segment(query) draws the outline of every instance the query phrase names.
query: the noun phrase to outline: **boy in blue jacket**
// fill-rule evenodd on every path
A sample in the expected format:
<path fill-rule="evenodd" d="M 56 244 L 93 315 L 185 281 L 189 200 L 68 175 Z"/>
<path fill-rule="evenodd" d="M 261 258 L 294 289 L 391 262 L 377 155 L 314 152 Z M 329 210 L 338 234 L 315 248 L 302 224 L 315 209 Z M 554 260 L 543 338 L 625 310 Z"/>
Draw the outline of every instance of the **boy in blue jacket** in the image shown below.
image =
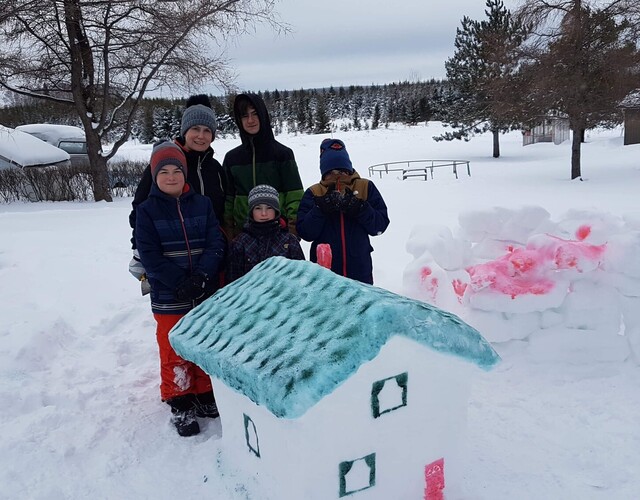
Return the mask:
<path fill-rule="evenodd" d="M 369 237 L 382 234 L 389 224 L 386 205 L 379 191 L 372 182 L 361 178 L 353 167 L 344 143 L 337 139 L 325 139 L 320 146 L 320 161 L 321 181 L 305 191 L 298 210 L 296 227 L 298 235 L 306 241 L 311 241 L 310 260 L 317 263 L 317 245 L 323 243 L 330 244 L 332 257 L 331 269 L 338 274 L 369 284 L 373 284 L 372 248 Z"/>
<path fill-rule="evenodd" d="M 138 206 L 135 231 L 136 245 L 151 288 L 151 308 L 157 323 L 157 336 L 161 365 L 161 398 L 171 406 L 172 421 L 181 437 L 200 433 L 196 416 L 218 417 L 210 379 L 198 366 L 179 357 L 170 345 L 168 337 L 169 331 L 183 316 L 215 291 L 218 273 L 224 259 L 225 241 L 209 198 L 195 192 L 186 181 L 187 173 L 186 158 L 181 148 L 172 142 L 164 142 L 155 146 L 152 152 L 150 166 L 153 183 L 149 197 Z"/>

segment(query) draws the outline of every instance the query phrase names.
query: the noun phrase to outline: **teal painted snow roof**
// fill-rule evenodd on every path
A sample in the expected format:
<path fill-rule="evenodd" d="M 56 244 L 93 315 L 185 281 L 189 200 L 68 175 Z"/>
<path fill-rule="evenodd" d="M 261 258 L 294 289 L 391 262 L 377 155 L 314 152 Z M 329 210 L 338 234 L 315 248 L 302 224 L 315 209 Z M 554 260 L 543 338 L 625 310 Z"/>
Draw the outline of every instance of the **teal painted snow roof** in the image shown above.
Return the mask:
<path fill-rule="evenodd" d="M 242 278 L 224 288 L 184 317 L 170 333 L 170 342 L 180 356 L 197 364 L 210 374 L 269 410 L 278 417 L 298 418 L 356 372 L 360 365 L 376 357 L 383 345 L 394 335 L 403 335 L 440 353 L 456 356 L 487 370 L 499 361 L 499 356 L 479 332 L 454 315 L 427 304 L 340 276 L 314 263 L 275 257 L 263 262 Z"/>

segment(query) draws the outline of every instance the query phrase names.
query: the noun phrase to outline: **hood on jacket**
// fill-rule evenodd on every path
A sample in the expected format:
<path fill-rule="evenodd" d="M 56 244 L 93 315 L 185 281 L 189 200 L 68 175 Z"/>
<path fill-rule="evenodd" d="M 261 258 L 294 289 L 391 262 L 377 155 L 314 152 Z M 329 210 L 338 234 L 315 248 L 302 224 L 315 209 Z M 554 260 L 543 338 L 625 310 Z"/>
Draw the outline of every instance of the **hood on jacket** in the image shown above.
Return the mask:
<path fill-rule="evenodd" d="M 262 98 L 256 94 L 250 93 L 237 94 L 234 103 L 234 117 L 236 124 L 239 128 L 241 140 L 244 145 L 250 145 L 252 136 L 254 142 L 264 143 L 274 139 L 274 135 L 271 126 L 270 117 L 265 104 Z M 249 100 L 257 112 L 260 123 L 260 130 L 254 137 L 249 134 L 243 129 L 238 102 L 244 99 Z"/>

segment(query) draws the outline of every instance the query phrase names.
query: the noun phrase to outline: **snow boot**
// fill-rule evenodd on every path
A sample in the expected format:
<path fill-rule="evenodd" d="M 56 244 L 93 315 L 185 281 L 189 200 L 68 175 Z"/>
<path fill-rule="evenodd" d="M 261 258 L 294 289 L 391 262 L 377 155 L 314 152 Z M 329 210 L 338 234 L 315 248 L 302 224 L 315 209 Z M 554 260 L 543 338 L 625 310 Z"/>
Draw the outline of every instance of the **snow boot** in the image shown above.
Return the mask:
<path fill-rule="evenodd" d="M 172 416 L 170 421 L 176 428 L 179 435 L 185 437 L 199 434 L 200 428 L 196 418 L 195 409 L 193 405 L 193 399 L 192 395 L 185 395 L 172 398 L 166 401 L 171 407 Z"/>
<path fill-rule="evenodd" d="M 194 396 L 194 403 L 195 413 L 197 417 L 204 418 L 214 418 L 214 419 L 219 417 L 219 413 L 213 392 L 214 391 L 209 391 L 209 392 L 198 394 Z"/>

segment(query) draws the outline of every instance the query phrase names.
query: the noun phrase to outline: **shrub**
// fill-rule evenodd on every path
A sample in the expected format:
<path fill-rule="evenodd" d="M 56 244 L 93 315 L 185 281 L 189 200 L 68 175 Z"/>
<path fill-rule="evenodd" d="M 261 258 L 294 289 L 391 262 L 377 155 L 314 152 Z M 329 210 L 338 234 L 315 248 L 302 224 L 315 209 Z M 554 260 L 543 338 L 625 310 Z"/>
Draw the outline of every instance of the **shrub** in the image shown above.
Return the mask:
<path fill-rule="evenodd" d="M 59 167 L 50 166 L 46 167 L 31 167 L 0 170 L 0 202 L 8 203 L 16 201 L 83 201 L 92 200 L 92 175 L 88 166 L 77 166 Z M 136 188 L 147 163 L 143 161 L 124 160 L 115 162 L 109 163 L 109 180 L 114 196 L 119 197 L 133 196 Z"/>

